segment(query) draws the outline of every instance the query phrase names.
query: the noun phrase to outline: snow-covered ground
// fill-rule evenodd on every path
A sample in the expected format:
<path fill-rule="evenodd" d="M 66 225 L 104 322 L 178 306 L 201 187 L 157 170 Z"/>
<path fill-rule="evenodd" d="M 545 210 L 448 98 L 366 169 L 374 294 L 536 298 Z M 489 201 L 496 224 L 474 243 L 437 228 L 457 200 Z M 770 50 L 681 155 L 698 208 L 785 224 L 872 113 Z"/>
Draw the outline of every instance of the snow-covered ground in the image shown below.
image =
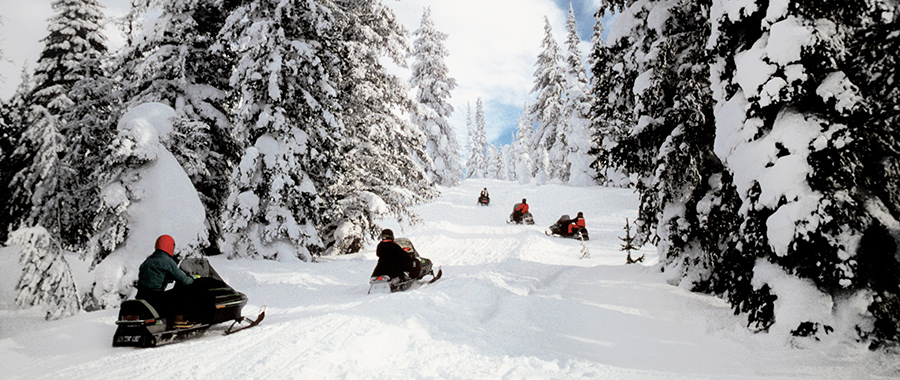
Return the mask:
<path fill-rule="evenodd" d="M 900 376 L 896 357 L 841 340 L 821 342 L 748 332 L 723 300 L 670 286 L 655 267 L 655 250 L 644 248 L 648 260 L 642 265 L 624 265 L 625 253 L 619 250 L 625 219 L 636 217 L 637 196 L 627 189 L 524 185 L 492 180 L 468 180 L 458 187 L 443 190 L 443 197 L 417 208 L 424 221 L 412 227 L 388 223 L 397 236 L 410 237 L 421 254 L 443 268 L 444 278 L 433 284 L 405 293 L 367 295 L 367 279 L 376 261 L 373 244 L 360 254 L 329 258 L 319 263 L 210 259 L 225 281 L 251 298 L 244 314 L 253 314 L 264 304 L 268 315 L 260 327 L 224 337 L 224 325 L 214 326 L 205 336 L 175 344 L 148 349 L 111 348 L 117 310 L 83 313 L 60 321 L 44 322 L 39 307 L 22 311 L 0 310 L 0 378 L 147 379 L 541 379 L 837 379 L 892 378 Z M 562 214 L 572 215 L 583 210 L 592 239 L 586 244 L 592 257 L 583 259 L 581 242 L 547 236 L 542 232 Z M 513 204 L 526 197 L 537 222 L 534 226 L 504 224 Z M 477 193 L 485 186 L 491 191 L 492 206 L 476 206 Z M 8 250 L 0 251 L 0 265 L 15 264 Z M 0 278 L 0 285 L 7 287 L 15 282 Z M 11 305 L 12 300 L 2 299 L 0 305 Z"/>

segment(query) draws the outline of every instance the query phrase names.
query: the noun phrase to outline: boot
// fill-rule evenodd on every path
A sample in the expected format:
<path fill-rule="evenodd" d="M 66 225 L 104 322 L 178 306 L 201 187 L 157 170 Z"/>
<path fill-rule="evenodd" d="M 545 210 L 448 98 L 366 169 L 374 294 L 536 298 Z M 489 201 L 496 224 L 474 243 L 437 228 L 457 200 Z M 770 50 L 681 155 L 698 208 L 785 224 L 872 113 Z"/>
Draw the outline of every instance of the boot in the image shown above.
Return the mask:
<path fill-rule="evenodd" d="M 182 329 L 189 328 L 194 326 L 194 324 L 184 319 L 183 315 L 176 315 L 175 318 L 173 326 L 177 329 Z"/>

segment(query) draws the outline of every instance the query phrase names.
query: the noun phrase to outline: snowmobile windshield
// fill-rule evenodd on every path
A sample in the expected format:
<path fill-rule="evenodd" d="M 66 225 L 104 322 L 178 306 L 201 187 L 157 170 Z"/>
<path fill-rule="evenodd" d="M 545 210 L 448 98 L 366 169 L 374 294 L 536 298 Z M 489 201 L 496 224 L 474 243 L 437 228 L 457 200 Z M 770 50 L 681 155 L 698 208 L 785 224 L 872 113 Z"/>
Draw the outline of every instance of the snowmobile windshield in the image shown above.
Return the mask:
<path fill-rule="evenodd" d="M 395 241 L 396 245 L 397 244 L 407 252 L 414 254 L 418 254 L 417 253 L 411 241 L 407 238 L 399 238 L 395 239 Z"/>

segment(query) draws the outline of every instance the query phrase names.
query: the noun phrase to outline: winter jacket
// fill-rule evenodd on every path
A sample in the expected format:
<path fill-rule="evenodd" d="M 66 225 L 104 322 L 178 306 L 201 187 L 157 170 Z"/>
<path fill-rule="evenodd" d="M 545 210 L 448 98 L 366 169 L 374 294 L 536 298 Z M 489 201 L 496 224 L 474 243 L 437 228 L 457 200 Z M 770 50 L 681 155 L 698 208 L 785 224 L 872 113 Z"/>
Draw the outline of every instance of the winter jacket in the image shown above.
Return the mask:
<path fill-rule="evenodd" d="M 403 277 L 403 272 L 411 273 L 414 268 L 414 264 L 409 254 L 401 247 L 392 240 L 381 240 L 376 249 L 376 254 L 379 258 L 378 262 L 372 274 L 372 277 L 385 275 L 394 278 L 399 278 Z"/>
<path fill-rule="evenodd" d="M 514 211 L 518 212 L 520 215 L 525 213 L 529 211 L 529 205 L 526 203 L 520 203 L 515 207 Z"/>
<path fill-rule="evenodd" d="M 576 217 L 576 219 L 572 220 L 569 221 L 568 230 L 569 234 L 573 233 L 574 230 L 578 230 L 585 227 L 586 226 L 585 221 L 583 217 Z"/>
<path fill-rule="evenodd" d="M 193 278 L 184 273 L 177 265 L 174 259 L 168 254 L 161 250 L 157 250 L 141 264 L 139 271 L 137 286 L 139 290 L 163 292 L 168 284 L 174 281 L 181 285 L 189 285 L 193 283 Z"/>

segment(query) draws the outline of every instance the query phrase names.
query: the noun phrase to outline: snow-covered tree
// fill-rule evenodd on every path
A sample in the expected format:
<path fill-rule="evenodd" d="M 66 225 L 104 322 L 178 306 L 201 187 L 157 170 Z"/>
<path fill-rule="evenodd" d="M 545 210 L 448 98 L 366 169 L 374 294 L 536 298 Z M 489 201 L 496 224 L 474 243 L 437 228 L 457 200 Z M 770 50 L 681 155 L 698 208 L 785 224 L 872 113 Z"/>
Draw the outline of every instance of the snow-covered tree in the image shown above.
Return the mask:
<path fill-rule="evenodd" d="M 232 135 L 229 109 L 236 101 L 236 92 L 230 91 L 229 80 L 236 60 L 230 41 L 220 42 L 218 34 L 236 3 L 211 0 L 146 0 L 136 3 L 129 19 L 138 19 L 146 13 L 159 13 L 141 34 L 135 36 L 119 56 L 117 76 L 127 83 L 123 86 L 124 110 L 148 102 L 159 102 L 170 105 L 177 111 L 176 131 L 171 140 L 163 142 L 179 159 L 201 194 L 207 209 L 210 243 L 215 251 L 221 227 L 221 212 L 226 196 L 229 177 L 239 157 L 239 148 Z"/>
<path fill-rule="evenodd" d="M 333 200 L 329 199 L 327 189 L 336 183 L 339 171 L 339 138 L 344 134 L 344 125 L 336 116 L 340 110 L 337 97 L 339 72 L 334 63 L 342 61 L 337 51 L 342 21 L 333 3 L 326 1 L 262 1 L 242 4 L 228 19 L 221 33 L 223 38 L 234 41 L 239 59 L 231 79 L 232 85 L 241 95 L 233 116 L 235 140 L 243 143 L 243 156 L 231 176 L 224 214 L 224 251 L 231 257 L 257 257 L 272 258 L 297 257 L 308 260 L 325 249 L 324 244 L 316 228 L 335 213 Z"/>
<path fill-rule="evenodd" d="M 862 165 L 857 165 L 854 175 L 890 215 L 894 219 L 900 219 L 900 136 L 897 109 L 900 109 L 900 88 L 885 83 L 896 83 L 900 78 L 900 36 L 896 32 L 900 26 L 900 19 L 896 5 L 885 1 L 871 1 L 870 13 L 861 15 L 860 28 L 854 33 L 853 40 L 847 44 L 848 64 L 842 68 L 851 82 L 858 88 L 859 94 L 865 98 L 866 120 L 857 125 L 860 143 L 853 146 L 851 150 Z M 871 334 L 875 342 L 883 340 L 896 342 L 900 340 L 900 296 L 897 291 L 896 274 L 900 269 L 890 255 L 891 238 L 885 233 L 891 221 L 879 217 L 879 222 L 863 235 L 859 249 L 860 275 L 876 295 L 868 309 L 876 319 Z M 824 91 L 820 94 L 826 102 L 838 104 L 848 98 L 839 91 L 830 96 Z"/>
<path fill-rule="evenodd" d="M 77 288 L 70 268 L 64 256 L 60 245 L 47 230 L 39 226 L 34 227 L 22 228 L 12 232 L 6 244 L 20 246 L 22 250 L 19 262 L 23 267 L 23 272 L 16 286 L 18 292 L 15 301 L 18 306 L 24 308 L 43 304 L 46 319 L 51 320 L 70 316 L 81 310 Z"/>
<path fill-rule="evenodd" d="M 453 108 L 449 101 L 450 93 L 456 86 L 456 80 L 449 77 L 448 70 L 444 60 L 448 53 L 444 45 L 447 36 L 436 29 L 430 15 L 432 11 L 427 6 L 423 12 L 420 28 L 415 31 L 414 54 L 410 83 L 416 90 L 416 99 L 422 106 L 418 113 L 414 115 L 414 121 L 425 134 L 427 138 L 426 151 L 434 163 L 434 171 L 428 174 L 438 185 L 453 186 L 462 179 L 463 171 L 455 132 L 447 120 L 453 112 Z"/>
<path fill-rule="evenodd" d="M 565 72 L 561 66 L 563 59 L 553 35 L 549 19 L 545 16 L 545 35 L 541 45 L 542 50 L 539 54 L 535 63 L 534 84 L 531 93 L 537 94 L 537 98 L 529 110 L 532 119 L 537 125 L 531 143 L 532 149 L 541 157 L 540 151 L 547 151 L 548 161 L 538 156 L 534 168 L 536 177 L 546 175 L 547 179 L 563 179 L 563 173 L 568 173 L 569 165 L 565 160 L 568 156 L 567 148 L 567 137 L 563 128 L 564 120 L 562 115 L 566 85 Z"/>
<path fill-rule="evenodd" d="M 526 184 L 530 182 L 534 173 L 532 164 L 534 161 L 532 154 L 530 142 L 532 141 L 533 128 L 530 122 L 530 118 L 527 111 L 520 116 L 516 133 L 512 149 L 513 162 L 515 163 L 515 179 L 522 184 Z M 527 103 L 522 110 L 528 110 Z"/>
<path fill-rule="evenodd" d="M 60 185 L 70 177 L 82 173 L 73 173 L 64 166 L 60 159 L 70 135 L 78 134 L 78 130 L 67 130 L 66 114 L 74 104 L 69 93 L 80 79 L 94 74 L 98 68 L 88 63 L 98 59 L 106 53 L 105 38 L 101 32 L 103 15 L 101 4 L 95 0 L 56 0 L 51 4 L 55 13 L 49 21 L 48 36 L 43 39 L 44 47 L 37 64 L 30 95 L 22 106 L 24 128 L 13 155 L 26 165 L 16 173 L 9 185 L 13 189 L 12 205 L 21 205 L 24 212 L 14 223 L 29 225 L 42 224 L 56 236 L 60 235 L 65 226 L 60 223 L 59 215 L 63 205 L 51 201 L 59 201 L 58 193 L 71 191 Z"/>
<path fill-rule="evenodd" d="M 516 176 L 516 162 L 514 146 L 515 144 L 515 138 L 510 144 L 504 145 L 501 148 L 503 161 L 502 164 L 502 170 L 501 179 L 509 181 L 513 181 L 517 179 Z"/>
<path fill-rule="evenodd" d="M 486 178 L 497 179 L 501 179 L 502 165 L 503 160 L 501 151 L 496 145 L 492 144 L 488 144 L 487 155 L 486 161 L 487 167 Z"/>
<path fill-rule="evenodd" d="M 872 120 L 866 96 L 857 84 L 867 80 L 847 74 L 866 72 L 851 57 L 857 54 L 848 50 L 870 28 L 896 27 L 896 22 L 886 15 L 883 2 L 859 0 L 833 7 L 810 1 L 774 2 L 764 7 L 753 4 L 724 8 L 714 1 L 715 40 L 718 64 L 713 68 L 713 88 L 717 98 L 715 152 L 734 173 L 734 181 L 742 203 L 740 237 L 723 255 L 734 270 L 722 274 L 719 283 L 737 309 L 746 310 L 758 330 L 775 329 L 797 335 L 821 335 L 837 325 L 842 310 L 856 310 L 855 297 L 865 297 L 878 324 L 898 318 L 897 310 L 880 314 L 885 301 L 900 294 L 896 273 L 888 286 L 878 286 L 878 297 L 860 295 L 874 290 L 871 268 L 897 267 L 896 245 L 867 246 L 861 242 L 869 240 L 891 241 L 883 226 L 897 226 L 898 215 L 890 213 L 891 199 L 877 196 L 883 188 L 874 177 L 895 178 L 896 169 L 883 164 L 897 157 L 895 149 L 888 160 L 866 158 L 883 141 L 872 134 L 892 133 L 887 129 L 866 130 L 883 122 Z M 782 279 L 786 274 L 796 278 L 795 282 L 816 288 L 826 303 L 800 309 L 781 300 L 789 293 Z M 888 330 L 856 325 L 860 333 L 897 340 L 897 327 Z M 862 67 L 878 65 L 873 59 Z"/>
<path fill-rule="evenodd" d="M 597 175 L 590 166 L 592 160 L 589 152 L 591 148 L 590 115 L 591 98 L 588 93 L 589 87 L 581 51 L 579 45 L 581 41 L 577 34 L 575 15 L 571 3 L 566 25 L 567 35 L 566 44 L 567 52 L 564 63 L 566 85 L 565 92 L 565 100 L 562 111 L 562 133 L 565 137 L 566 146 L 563 160 L 566 170 L 560 174 L 560 179 L 573 185 L 582 186 L 592 185 L 596 183 L 593 178 Z"/>
<path fill-rule="evenodd" d="M 0 182 L 0 210 L 0 241 L 5 241 L 10 231 L 16 228 L 18 222 L 29 209 L 30 202 L 22 197 L 22 192 L 15 187 L 10 185 L 15 175 L 21 171 L 28 165 L 32 155 L 25 156 L 13 153 L 22 145 L 22 134 L 26 127 L 25 118 L 27 106 L 30 102 L 33 84 L 31 73 L 27 66 L 22 69 L 21 81 L 12 98 L 7 102 L 3 103 L 3 111 L 0 117 L 3 121 L 0 136 Z"/>
<path fill-rule="evenodd" d="M 470 140 L 471 144 L 467 164 L 467 176 L 470 178 L 485 178 L 487 174 L 487 161 L 486 156 L 487 146 L 485 132 L 485 125 L 482 101 L 479 97 L 476 104 L 476 113 L 473 127 L 469 129 L 470 133 Z"/>
<path fill-rule="evenodd" d="M 862 47 L 873 34 L 883 37 L 879 44 L 897 42 L 886 31 L 896 27 L 890 7 L 879 1 L 861 1 L 829 7 L 813 1 L 754 2 L 748 1 L 672 2 L 647 0 L 630 3 L 618 16 L 609 37 L 610 45 L 596 44 L 593 55 L 595 91 L 598 95 L 593 114 L 602 162 L 636 177 L 641 200 L 637 240 L 657 240 L 660 258 L 673 283 L 726 297 L 737 312 L 746 313 L 752 329 L 788 335 L 821 337 L 838 328 L 841 334 L 896 342 L 900 308 L 896 232 L 898 216 L 895 198 L 882 192 L 896 175 L 896 144 L 889 126 L 894 113 L 876 113 L 887 93 L 879 83 L 894 74 L 897 49 L 858 48 L 876 53 L 851 54 L 848 47 Z M 848 314 L 864 315 L 870 322 L 846 321 Z"/>
<path fill-rule="evenodd" d="M 437 195 L 426 172 L 436 172 L 426 149 L 426 135 L 410 122 L 406 115 L 413 112 L 414 103 L 407 95 L 408 89 L 404 82 L 388 72 L 380 63 L 383 56 L 401 65 L 408 52 L 405 42 L 406 31 L 389 8 L 379 1 L 355 0 L 341 2 L 340 9 L 349 21 L 341 34 L 345 40 L 340 42 L 341 72 L 338 98 L 342 109 L 353 111 L 342 113 L 341 119 L 346 131 L 341 142 L 341 182 L 329 190 L 337 201 L 339 208 L 331 223 L 318 227 L 326 245 L 325 254 L 353 253 L 361 248 L 363 242 L 375 238 L 380 231 L 378 220 L 393 217 L 399 220 L 419 220 L 410 207 Z"/>
<path fill-rule="evenodd" d="M 590 115 L 591 122 L 592 148 L 590 152 L 594 159 L 590 167 L 596 171 L 596 179 L 600 184 L 619 186 L 628 186 L 630 182 L 620 166 L 612 161 L 610 152 L 620 138 L 626 135 L 630 120 L 629 112 L 632 108 L 633 96 L 628 90 L 633 77 L 624 75 L 625 64 L 619 59 L 632 43 L 627 37 L 607 40 L 603 38 L 604 17 L 609 13 L 622 13 L 625 5 L 605 0 L 594 14 L 595 22 L 592 37 L 592 46 L 589 58 L 591 73 L 591 93 L 593 94 Z"/>

